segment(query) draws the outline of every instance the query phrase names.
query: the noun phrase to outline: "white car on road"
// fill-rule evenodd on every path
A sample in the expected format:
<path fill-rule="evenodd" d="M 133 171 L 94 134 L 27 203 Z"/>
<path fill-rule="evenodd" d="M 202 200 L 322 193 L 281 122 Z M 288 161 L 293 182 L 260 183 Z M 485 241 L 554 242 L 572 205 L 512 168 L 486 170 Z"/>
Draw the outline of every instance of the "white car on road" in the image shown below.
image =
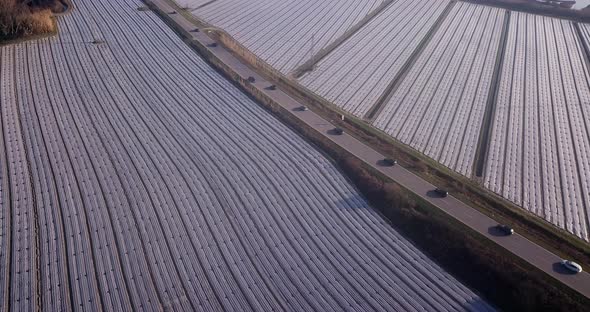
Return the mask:
<path fill-rule="evenodd" d="M 561 264 L 567 269 L 570 271 L 574 273 L 580 273 L 583 271 L 582 267 L 578 263 L 568 260 L 562 260 Z"/>

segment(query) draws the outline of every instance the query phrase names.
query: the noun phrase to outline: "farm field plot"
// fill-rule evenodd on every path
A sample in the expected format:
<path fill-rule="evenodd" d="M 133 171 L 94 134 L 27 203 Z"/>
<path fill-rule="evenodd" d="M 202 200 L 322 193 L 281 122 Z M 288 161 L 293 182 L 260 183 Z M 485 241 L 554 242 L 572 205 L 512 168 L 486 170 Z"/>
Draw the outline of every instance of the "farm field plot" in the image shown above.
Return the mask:
<path fill-rule="evenodd" d="M 321 49 L 334 41 L 380 5 L 385 0 L 327 0 L 323 1 L 311 0 L 296 1 L 292 0 L 217 0 L 197 10 L 191 10 L 192 14 L 208 23 L 224 30 L 253 53 L 282 73 L 289 74 L 294 68 L 308 60 Z M 195 7 L 202 1 L 188 0 L 176 1 L 180 6 Z"/>
<path fill-rule="evenodd" d="M 390 82 L 395 78 L 443 13 L 445 9 L 451 2 L 438 0 L 411 0 L 409 1 L 396 1 L 389 6 L 336 49 L 316 64 L 314 70 L 301 77 L 298 81 L 305 87 L 347 111 L 359 117 L 364 117 L 386 89 Z"/>
<path fill-rule="evenodd" d="M 490 306 L 421 253 L 390 226 L 323 155 L 216 72 L 151 11 L 138 10 L 144 3 L 132 0 L 75 0 L 73 13 L 59 18 L 60 36 L 0 48 L 0 296 L 0 310 L 37 311 L 158 311 L 162 310 L 211 311 L 269 311 L 276 310 L 329 311 L 492 310 Z"/>
<path fill-rule="evenodd" d="M 189 10 L 194 10 L 203 7 L 216 1 L 218 0 L 176 0 L 176 3 L 182 8 Z"/>
<path fill-rule="evenodd" d="M 514 12 L 511 16 L 505 58 L 502 70 L 485 174 L 485 184 L 488 188 L 554 224 L 588 241 L 588 216 L 590 205 L 590 93 L 588 67 L 583 45 L 576 31 L 576 25 L 569 21 Z M 588 44 L 589 25 L 579 24 Z"/>
<path fill-rule="evenodd" d="M 374 126 L 448 167 L 466 176 L 471 176 L 479 137 L 493 74 L 506 12 L 501 9 L 458 2 L 453 8 L 404 78 L 383 105 L 381 112 L 375 117 Z"/>

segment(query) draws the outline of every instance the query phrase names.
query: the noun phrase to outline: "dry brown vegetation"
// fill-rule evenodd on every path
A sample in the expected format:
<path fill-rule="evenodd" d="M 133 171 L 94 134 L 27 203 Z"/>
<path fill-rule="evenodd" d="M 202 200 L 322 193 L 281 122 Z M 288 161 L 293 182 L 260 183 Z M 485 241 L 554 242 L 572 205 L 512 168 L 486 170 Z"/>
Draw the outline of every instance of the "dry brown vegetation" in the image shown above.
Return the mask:
<path fill-rule="evenodd" d="M 52 9 L 60 6 L 55 4 L 60 1 L 38 1 L 16 0 L 0 0 L 0 42 L 10 40 L 38 35 L 47 34 L 53 32 L 55 27 L 52 18 Z"/>

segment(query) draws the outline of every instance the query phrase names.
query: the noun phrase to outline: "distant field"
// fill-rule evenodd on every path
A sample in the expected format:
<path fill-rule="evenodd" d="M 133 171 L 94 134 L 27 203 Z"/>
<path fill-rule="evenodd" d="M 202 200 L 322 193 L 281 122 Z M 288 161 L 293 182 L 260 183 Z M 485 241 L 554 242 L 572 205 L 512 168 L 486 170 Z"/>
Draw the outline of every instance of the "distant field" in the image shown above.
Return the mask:
<path fill-rule="evenodd" d="M 75 0 L 73 12 L 59 19 L 60 36 L 0 48 L 0 294 L 0 310 L 29 311 L 282 311 L 463 310 L 486 311 L 493 309 L 483 300 L 448 274 L 393 229 L 372 207 L 325 156 L 220 75 L 183 42 L 175 33 L 139 0 Z"/>
<path fill-rule="evenodd" d="M 388 86 L 390 81 L 394 79 L 420 43 L 427 35 L 450 1 L 430 0 L 414 0 L 410 1 L 397 1 L 388 7 L 349 39 L 326 57 L 317 63 L 314 69 L 299 80 L 301 84 L 321 96 L 357 116 L 362 117 L 368 112 Z"/>
<path fill-rule="evenodd" d="M 506 15 L 504 10 L 459 2 L 454 7 L 415 63 L 409 70 L 405 77 L 384 104 L 383 110 L 375 117 L 374 126 L 430 157 L 466 176 L 471 176 L 486 105 L 504 21 Z"/>
<path fill-rule="evenodd" d="M 517 10 L 534 13 L 538 13 L 555 16 L 559 16 L 569 18 L 583 19 L 588 20 L 590 17 L 590 0 L 509 0 L 468 0 L 472 2 L 492 5 L 496 5 Z"/>
<path fill-rule="evenodd" d="M 373 10 L 377 8 L 384 0 L 329 0 L 324 1 L 310 0 L 295 1 L 289 0 L 260 0 L 256 1 L 246 0 L 222 0 L 212 1 L 200 9 L 191 10 L 203 4 L 204 0 L 179 0 L 179 6 L 188 8 L 192 14 L 210 24 L 223 29 L 227 32 L 252 52 L 284 74 L 288 74 L 299 65 L 310 59 L 312 55 L 334 41 Z"/>
<path fill-rule="evenodd" d="M 578 36 L 575 25 L 568 21 L 514 12 L 511 17 L 505 57 L 490 145 L 490 152 L 486 168 L 485 183 L 487 187 L 551 222 L 587 240 L 590 208 L 590 103 L 590 78 L 583 44 L 588 44 L 588 25 L 580 25 L 585 43 Z"/>

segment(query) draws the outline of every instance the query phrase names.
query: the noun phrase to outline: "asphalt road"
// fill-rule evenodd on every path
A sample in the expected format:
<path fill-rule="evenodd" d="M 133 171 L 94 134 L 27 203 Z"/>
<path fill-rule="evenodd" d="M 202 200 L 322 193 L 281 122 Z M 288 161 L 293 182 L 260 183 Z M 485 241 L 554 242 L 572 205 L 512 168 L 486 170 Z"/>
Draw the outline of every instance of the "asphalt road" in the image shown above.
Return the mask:
<path fill-rule="evenodd" d="M 429 202 L 457 220 L 474 230 L 568 286 L 590 299 L 590 274 L 586 273 L 572 274 L 563 269 L 559 263 L 562 259 L 556 255 L 516 233 L 510 236 L 502 236 L 493 228 L 499 223 L 452 196 L 442 198 L 435 195 L 432 191 L 437 187 L 400 166 L 389 167 L 380 165 L 380 161 L 384 159 L 384 156 L 355 138 L 345 133 L 341 135 L 333 135 L 329 133 L 335 126 L 312 111 L 298 111 L 297 108 L 303 105 L 279 89 L 273 90 L 265 89 L 272 84 L 235 57 L 220 45 L 213 47 L 207 46 L 215 41 L 202 32 L 190 32 L 196 27 L 179 13 L 173 13 L 174 9 L 163 0 L 149 0 L 155 5 L 165 12 L 181 27 L 192 35 L 192 39 L 205 46 L 222 62 L 228 66 L 237 74 L 245 79 L 252 76 L 256 79 L 253 85 L 295 116 L 359 158 L 393 180 Z"/>

